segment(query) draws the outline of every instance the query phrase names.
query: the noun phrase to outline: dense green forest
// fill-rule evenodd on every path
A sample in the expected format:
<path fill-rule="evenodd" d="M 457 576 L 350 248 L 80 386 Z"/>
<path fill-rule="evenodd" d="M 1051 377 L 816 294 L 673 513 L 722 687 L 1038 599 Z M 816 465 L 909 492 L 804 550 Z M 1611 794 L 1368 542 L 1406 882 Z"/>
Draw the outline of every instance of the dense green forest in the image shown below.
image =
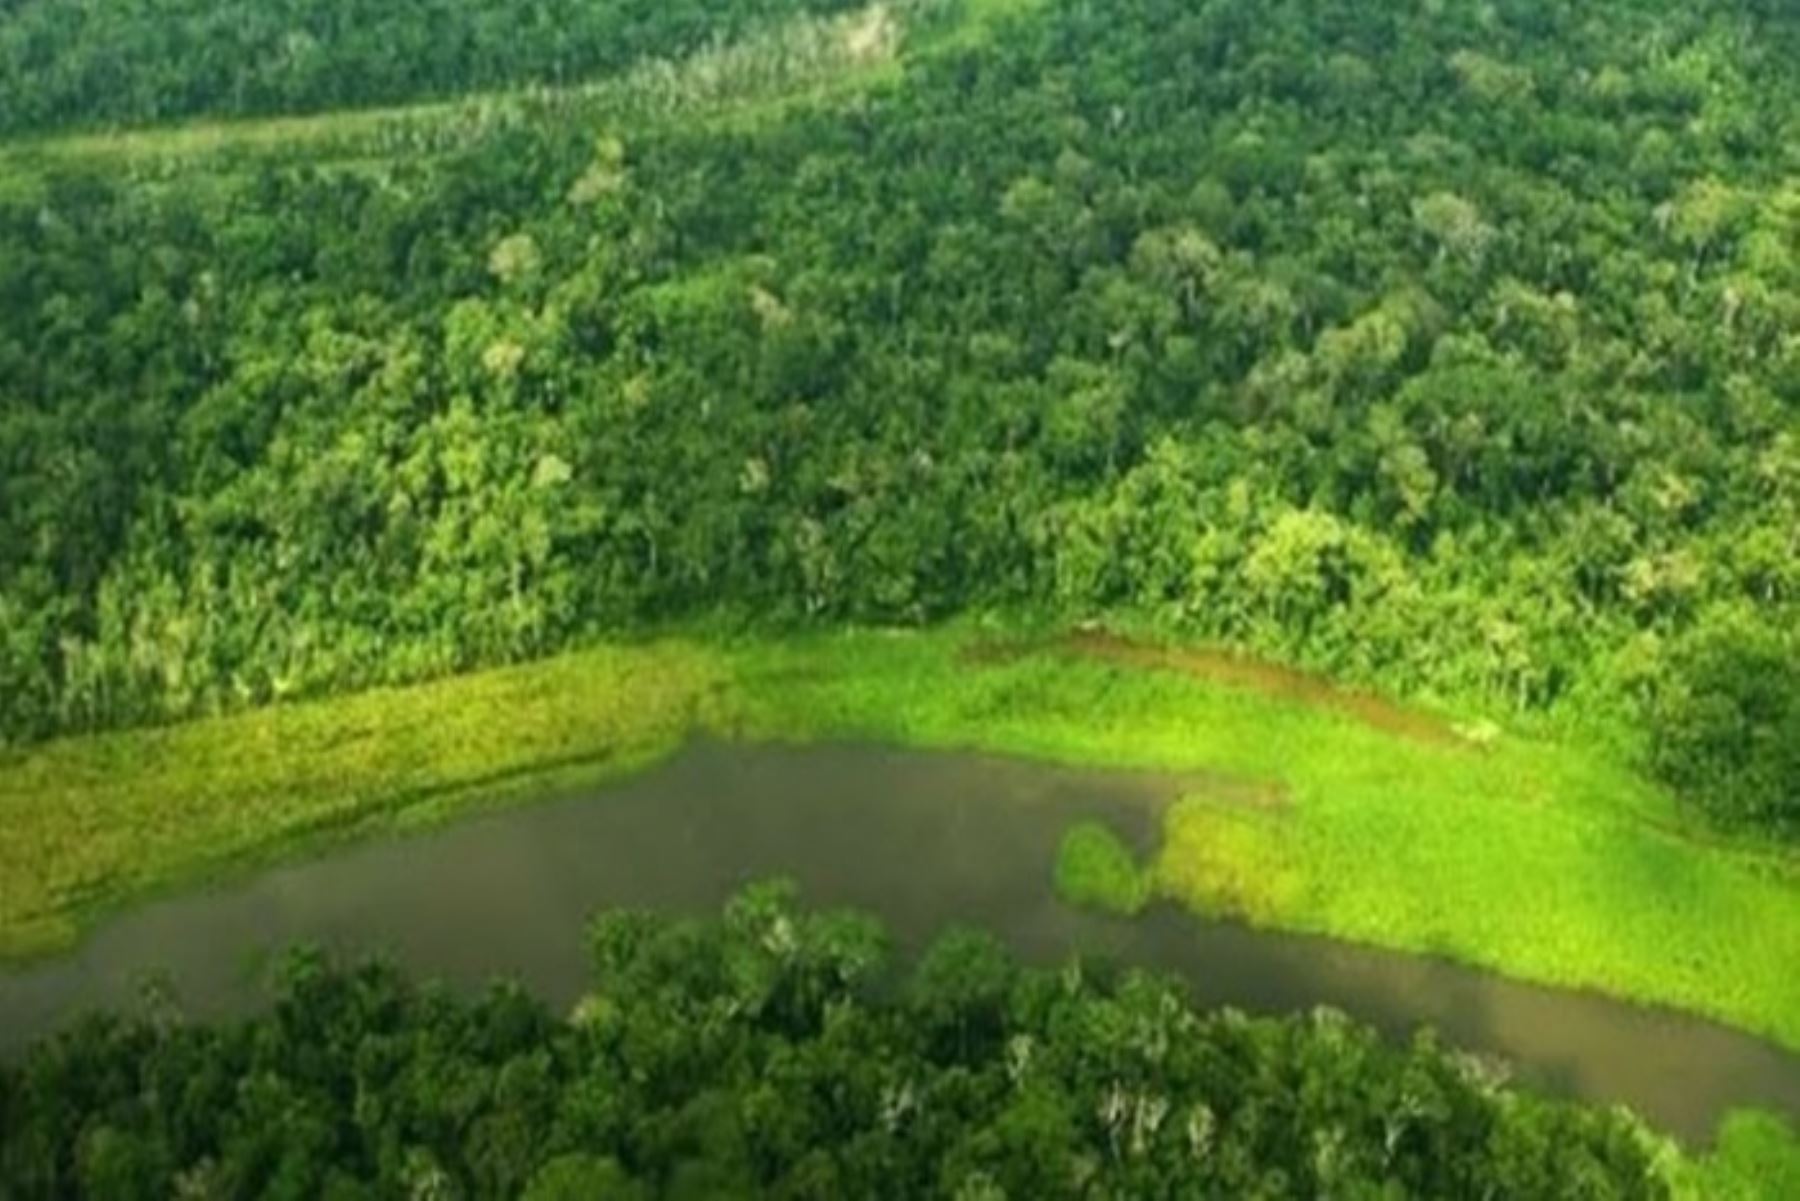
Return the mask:
<path fill-rule="evenodd" d="M 905 10 L 901 68 L 853 91 L 701 120 L 494 120 L 416 153 L 332 154 L 311 145 L 132 175 L 95 156 L 0 162 L 0 735 L 14 742 L 452 672 L 677 621 L 921 623 L 976 609 L 1059 619 L 1116 617 L 1322 669 L 1391 693 L 1495 714 L 1547 714 L 1623 732 L 1648 766 L 1728 822 L 1792 831 L 1800 817 L 1800 116 L 1800 15 L 1744 0 L 1366 4 L 1343 0 L 1140 0 L 986 4 L 984 37 L 926 37 L 956 5 Z M 99 97 L 79 80 L 24 123 L 280 108 L 431 93 L 465 71 L 384 34 L 422 10 L 390 5 L 376 21 L 312 36 L 387 65 L 349 85 L 281 73 L 224 79 L 230 58 L 145 47 L 116 70 L 146 83 Z M 130 23 L 106 7 L 25 3 L 6 22 L 15 87 L 108 46 Z M 585 25 L 544 8 L 509 36 L 447 43 L 504 47 L 471 83 L 537 78 Z M 618 47 L 688 47 L 692 5 L 607 7 L 633 33 L 597 39 L 570 62 L 603 68 Z M 454 18 L 477 28 L 503 10 L 478 4 Z"/>
<path fill-rule="evenodd" d="M 510 986 L 473 1001 L 410 984 L 391 968 L 337 968 L 311 954 L 289 960 L 272 1014 L 233 1025 L 191 1026 L 169 1018 L 97 1019 L 37 1048 L 19 1069 L 0 1069 L 0 1192 L 11 1198 L 267 1197 L 333 1201 L 382 1196 L 557 1199 L 628 1198 L 1096 1198 L 1461 1197 L 1656 1198 L 1670 1196 L 1680 1164 L 1625 1114 L 1555 1103 L 1506 1087 L 1491 1067 L 1420 1040 L 1402 1051 L 1329 1011 L 1277 1021 L 1193 1011 L 1173 983 L 1074 962 L 1060 972 L 1021 969 L 987 936 L 949 932 L 903 977 L 890 969 L 881 927 L 858 913 L 797 910 L 790 888 L 761 884 L 732 900 L 721 921 L 672 920 L 629 910 L 602 915 L 590 929 L 594 990 L 565 1021 Z"/>
<path fill-rule="evenodd" d="M 200 115 L 235 116 L 329 110 L 532 85 L 565 85 L 651 57 L 677 57 L 784 17 L 849 10 L 856 0 L 541 0 L 526 6 L 486 0 L 158 0 L 127 4 L 108 1 L 23 0 L 0 7 L 0 135 L 112 124 L 138 125 Z"/>

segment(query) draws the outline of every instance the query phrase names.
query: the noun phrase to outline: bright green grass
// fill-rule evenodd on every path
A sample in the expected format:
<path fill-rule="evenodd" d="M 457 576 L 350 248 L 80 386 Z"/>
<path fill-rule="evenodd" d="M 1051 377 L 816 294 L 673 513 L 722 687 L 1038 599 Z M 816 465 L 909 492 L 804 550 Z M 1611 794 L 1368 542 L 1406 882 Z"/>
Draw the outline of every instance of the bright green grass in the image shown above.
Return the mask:
<path fill-rule="evenodd" d="M 958 658 L 955 637 L 849 634 L 740 652 L 737 667 L 746 694 L 738 726 L 747 735 L 878 738 L 911 744 L 1011 752 L 1091 764 L 1218 772 L 1286 785 L 1288 807 L 1230 805 L 1193 797 L 1172 809 L 1157 869 L 1160 890 L 1203 912 L 1240 914 L 1253 922 L 1456 958 L 1524 979 L 1599 991 L 1705 1014 L 1800 1047 L 1800 884 L 1791 859 L 1690 843 L 1651 824 L 1667 810 L 1666 800 L 1626 770 L 1572 747 L 1503 738 L 1490 749 L 1411 742 L 1364 727 L 1355 721 L 1167 672 L 1116 668 L 1048 653 L 980 668 Z"/>
<path fill-rule="evenodd" d="M 1772 1201 L 1779 1198 L 1800 1198 L 1800 1136 L 1778 1116 L 1756 1111 L 1734 1111 L 1721 1123 L 1713 1152 L 1681 1165 L 1676 1172 L 1676 1195 L 1686 1201 Z"/>
<path fill-rule="evenodd" d="M 1054 869 L 1054 879 L 1057 895 L 1070 904 L 1123 916 L 1137 915 L 1148 902 L 1154 885 L 1151 875 L 1141 870 L 1130 848 L 1105 824 L 1087 820 L 1069 828 L 1060 843 Z"/>
<path fill-rule="evenodd" d="M 271 709 L 174 727 L 55 742 L 0 759 L 0 955 L 21 956 L 63 948 L 98 912 L 152 891 L 355 834 L 399 828 L 523 796 L 589 785 L 642 766 L 677 747 L 722 678 L 715 658 L 677 642 L 644 647 L 608 649 L 416 687 Z"/>
<path fill-rule="evenodd" d="M 1791 860 L 1686 842 L 1650 824 L 1667 802 L 1627 772 L 1575 748 L 1504 738 L 1491 749 L 1409 742 L 1338 716 L 1164 671 L 1114 667 L 1046 650 L 1003 663 L 975 664 L 962 655 L 967 629 L 923 634 L 855 633 L 709 647 L 675 642 L 603 650 L 445 682 L 150 731 L 54 743 L 0 763 L 0 951 L 16 954 L 64 945 L 99 908 L 328 836 L 438 819 L 472 806 L 579 786 L 651 761 L 696 727 L 750 740 L 874 739 L 926 747 L 984 749 L 1088 764 L 1216 773 L 1283 786 L 1285 805 L 1190 797 L 1172 809 L 1155 871 L 1159 890 L 1202 911 L 1458 959 L 1533 981 L 1585 988 L 1702 1013 L 1800 1047 L 1800 887 Z"/>

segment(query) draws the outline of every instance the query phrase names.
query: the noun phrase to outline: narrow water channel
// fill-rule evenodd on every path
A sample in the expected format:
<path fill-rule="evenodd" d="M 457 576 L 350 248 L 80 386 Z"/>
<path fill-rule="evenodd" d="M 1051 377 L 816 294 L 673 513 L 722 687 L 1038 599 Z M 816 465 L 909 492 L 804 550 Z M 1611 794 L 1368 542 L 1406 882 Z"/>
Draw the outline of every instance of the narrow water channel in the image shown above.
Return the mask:
<path fill-rule="evenodd" d="M 959 919 L 994 930 L 1030 961 L 1057 962 L 1074 950 L 1179 973 L 1200 1002 L 1274 1013 L 1331 1004 L 1398 1037 L 1429 1023 L 1454 1045 L 1507 1058 L 1523 1081 L 1586 1100 L 1627 1103 L 1663 1130 L 1704 1140 L 1725 1108 L 1755 1104 L 1800 1115 L 1800 1056 L 1708 1022 L 1583 994 L 1527 986 L 1434 960 L 1197 920 L 1166 906 L 1130 922 L 1075 912 L 1055 901 L 1049 885 L 1056 844 L 1071 821 L 1099 817 L 1147 851 L 1180 781 L 1159 776 L 1074 770 L 985 756 L 930 754 L 863 747 L 762 748 L 699 743 L 650 772 L 593 796 L 518 808 L 415 837 L 356 846 L 314 862 L 269 871 L 226 887 L 153 903 L 110 920 L 67 957 L 0 975 L 0 1052 L 11 1054 L 86 1008 L 135 1006 L 147 978 L 163 981 L 191 1016 L 243 1013 L 262 997 L 256 967 L 270 951 L 301 942 L 390 954 L 412 971 L 470 985 L 501 974 L 517 977 L 558 1007 L 574 1002 L 586 980 L 581 928 L 594 909 L 624 904 L 706 914 L 746 881 L 778 873 L 798 880 L 809 903 L 858 905 L 883 917 L 905 953 Z"/>

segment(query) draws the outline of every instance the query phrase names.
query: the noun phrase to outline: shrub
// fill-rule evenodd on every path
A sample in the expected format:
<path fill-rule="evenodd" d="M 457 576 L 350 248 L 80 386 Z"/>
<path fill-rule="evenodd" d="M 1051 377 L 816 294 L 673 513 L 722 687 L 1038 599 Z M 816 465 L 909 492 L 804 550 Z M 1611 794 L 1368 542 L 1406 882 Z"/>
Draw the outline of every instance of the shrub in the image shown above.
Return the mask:
<path fill-rule="evenodd" d="M 1055 881 L 1058 895 L 1071 904 L 1129 916 L 1140 912 L 1150 899 L 1151 885 L 1150 874 L 1140 868 L 1132 852 L 1111 829 L 1095 820 L 1077 823 L 1066 832 L 1060 846 L 1055 867 Z"/>
<path fill-rule="evenodd" d="M 1718 628 L 1697 636 L 1676 653 L 1674 676 L 1653 705 L 1651 764 L 1656 775 L 1719 824 L 1730 828 L 1753 829 L 1789 838 L 1800 835 L 1800 653 L 1783 638 L 1764 629 Z"/>

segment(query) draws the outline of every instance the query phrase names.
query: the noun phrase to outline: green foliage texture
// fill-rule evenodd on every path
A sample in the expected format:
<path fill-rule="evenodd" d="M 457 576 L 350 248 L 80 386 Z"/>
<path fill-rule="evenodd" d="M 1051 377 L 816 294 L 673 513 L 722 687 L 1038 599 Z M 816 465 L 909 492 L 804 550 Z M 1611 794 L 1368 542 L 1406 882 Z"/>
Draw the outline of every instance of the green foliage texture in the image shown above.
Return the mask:
<path fill-rule="evenodd" d="M 477 115 L 398 138 L 222 139 L 214 154 L 159 167 L 154 135 L 123 165 L 103 139 L 0 149 L 0 737 L 18 741 L 420 678 L 534 656 L 646 624 L 742 617 L 765 623 L 917 623 L 976 608 L 1068 617 L 1113 614 L 1325 670 L 1399 695 L 1632 724 L 1682 685 L 1673 649 L 1712 624 L 1784 631 L 1800 617 L 1800 99 L 1790 5 L 1542 0 L 1418 10 L 1340 0 L 1138 0 L 1004 4 L 967 2 L 870 10 L 930 34 L 902 39 L 897 68 L 675 120 Z M 692 5 L 423 9 L 409 2 L 331 28 L 308 4 L 259 24 L 163 1 L 133 8 L 14 4 L 4 34 L 26 123 L 313 106 L 502 84 L 694 45 Z M 288 83 L 273 59 L 135 47 L 134 20 L 201 45 L 213 13 L 232 38 L 309 30 L 323 64 L 380 61 L 349 83 Z M 840 34 L 846 64 L 889 54 L 880 20 L 766 44 L 731 70 L 766 83 Z M 417 55 L 394 49 L 439 28 L 482 30 Z M 717 64 L 656 86 L 715 95 Z M 802 5 L 726 6 L 749 23 Z M 1767 796 L 1723 807 L 1766 814 Z"/>
<path fill-rule="evenodd" d="M 1680 649 L 1676 672 L 1652 711 L 1653 765 L 1658 775 L 1686 794 L 1700 798 L 1714 818 L 1727 825 L 1800 833 L 1800 652 L 1792 637 L 1753 628 L 1703 631 Z"/>
<path fill-rule="evenodd" d="M 467 1001 L 379 966 L 339 968 L 309 954 L 288 961 L 272 1013 L 230 1026 L 96 1018 L 0 1072 L 0 1188 L 10 1198 L 294 1197 L 643 1198 L 1237 1198 L 1254 1196 L 1663 1198 L 1674 1195 L 1669 1152 L 1623 1113 L 1582 1109 L 1509 1089 L 1425 1037 L 1400 1050 L 1331 1012 L 1277 1021 L 1195 1012 L 1171 983 L 1072 964 L 1059 973 L 1018 969 L 989 937 L 968 931 L 948 934 L 901 980 L 887 968 L 882 929 L 857 913 L 801 911 L 781 885 L 759 885 L 737 896 L 719 921 L 675 920 L 632 911 L 606 913 L 592 925 L 593 993 L 562 1021 L 514 987 Z"/>
<path fill-rule="evenodd" d="M 1069 903 L 1127 916 L 1138 913 L 1150 900 L 1151 882 L 1149 874 L 1141 870 L 1131 849 L 1105 824 L 1091 821 L 1076 824 L 1064 836 L 1059 847 L 1054 870 L 1055 887 L 1059 896 Z"/>
<path fill-rule="evenodd" d="M 533 85 L 566 85 L 651 57 L 676 57 L 784 17 L 846 10 L 854 0 L 732 0 L 724 5 L 696 0 L 551 0 L 524 6 L 492 0 L 154 0 L 143 3 L 63 3 L 58 0 L 19 0 L 0 9 L 0 135 L 115 124 L 140 125 L 194 116 L 242 116 L 331 110 Z"/>
<path fill-rule="evenodd" d="M 1800 1139 L 1786 1121 L 1770 1113 L 1748 1111 L 1731 1114 L 1722 1125 L 1715 1150 L 1692 1165 L 1678 1184 L 1678 1194 L 1708 1201 L 1753 1201 L 1800 1196 Z"/>

